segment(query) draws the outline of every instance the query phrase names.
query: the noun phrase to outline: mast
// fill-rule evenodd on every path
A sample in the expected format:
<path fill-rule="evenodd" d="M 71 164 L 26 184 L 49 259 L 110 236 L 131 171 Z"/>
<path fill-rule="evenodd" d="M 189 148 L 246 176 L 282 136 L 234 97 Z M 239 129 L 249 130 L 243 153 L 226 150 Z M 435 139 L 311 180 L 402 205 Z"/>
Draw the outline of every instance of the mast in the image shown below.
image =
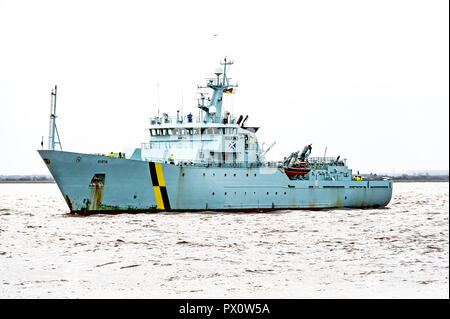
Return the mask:
<path fill-rule="evenodd" d="M 48 148 L 51 150 L 55 150 L 55 144 L 59 145 L 61 151 L 62 151 L 62 147 L 60 141 L 59 135 L 56 124 L 56 103 L 57 91 L 57 87 L 55 84 L 55 88 L 51 90 L 51 104 L 50 113 L 49 134 L 49 141 Z M 57 141 L 55 141 L 55 134 L 56 132 Z"/>
<path fill-rule="evenodd" d="M 224 66 L 223 72 L 222 81 L 220 77 L 222 73 L 220 70 L 214 74 L 218 77 L 215 79 L 208 79 L 208 82 L 206 86 L 198 86 L 198 88 L 209 88 L 213 90 L 213 94 L 211 99 L 208 105 L 204 105 L 204 99 L 202 99 L 202 103 L 199 102 L 198 107 L 206 113 L 206 119 L 208 122 L 217 123 L 221 122 L 222 118 L 222 106 L 223 94 L 226 89 L 230 89 L 238 86 L 233 84 L 229 84 L 229 80 L 226 76 L 227 65 L 232 65 L 234 61 L 227 61 L 227 58 L 225 57 L 223 62 L 220 64 Z"/>

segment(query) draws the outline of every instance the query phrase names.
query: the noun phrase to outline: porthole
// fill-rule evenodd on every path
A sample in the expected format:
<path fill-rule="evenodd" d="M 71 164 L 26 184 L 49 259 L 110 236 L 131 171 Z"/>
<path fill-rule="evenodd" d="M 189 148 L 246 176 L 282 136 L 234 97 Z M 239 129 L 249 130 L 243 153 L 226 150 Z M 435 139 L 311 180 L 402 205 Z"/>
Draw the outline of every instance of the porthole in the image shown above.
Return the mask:
<path fill-rule="evenodd" d="M 224 195 L 227 195 L 227 192 L 225 192 Z"/>
<path fill-rule="evenodd" d="M 275 195 L 277 195 L 277 192 L 275 192 Z"/>
<path fill-rule="evenodd" d="M 227 176 L 226 172 L 224 175 L 225 176 Z"/>
<path fill-rule="evenodd" d="M 234 174 L 234 178 L 236 175 L 237 174 Z"/>
<path fill-rule="evenodd" d="M 269 192 L 265 193 L 268 195 L 269 195 Z"/>
<path fill-rule="evenodd" d="M 286 195 L 286 192 L 284 192 L 284 195 Z"/>
<path fill-rule="evenodd" d="M 215 176 L 215 173 L 213 173 L 213 176 Z"/>
<path fill-rule="evenodd" d="M 185 173 L 182 173 L 182 176 L 185 176 Z"/>
<path fill-rule="evenodd" d="M 203 173 L 203 176 L 205 176 L 205 173 Z"/>
<path fill-rule="evenodd" d="M 256 173 L 253 175 L 256 176 Z"/>
<path fill-rule="evenodd" d="M 248 177 L 249 175 L 247 172 L 246 176 Z"/>
<path fill-rule="evenodd" d="M 215 194 L 213 191 L 212 193 L 213 197 Z"/>

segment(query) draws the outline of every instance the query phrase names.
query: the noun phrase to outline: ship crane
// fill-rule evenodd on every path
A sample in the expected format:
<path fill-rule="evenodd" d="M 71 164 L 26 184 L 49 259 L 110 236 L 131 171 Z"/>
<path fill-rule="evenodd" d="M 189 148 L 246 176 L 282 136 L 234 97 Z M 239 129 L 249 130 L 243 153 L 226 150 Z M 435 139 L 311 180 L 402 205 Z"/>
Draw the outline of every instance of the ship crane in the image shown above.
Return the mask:
<path fill-rule="evenodd" d="M 284 161 L 283 164 L 285 166 L 292 166 L 297 164 L 300 162 L 304 162 L 308 159 L 312 149 L 312 144 L 308 144 L 310 145 L 305 146 L 301 152 L 299 151 L 291 153 Z"/>
<path fill-rule="evenodd" d="M 312 147 L 311 145 L 313 144 L 308 144 L 310 145 L 305 146 L 299 158 L 301 162 L 306 161 L 309 157 L 310 153 L 311 154 Z"/>
<path fill-rule="evenodd" d="M 268 151 L 269 153 L 269 150 L 276 144 L 275 140 L 266 150 L 262 152 L 260 156 L 264 156 Z"/>

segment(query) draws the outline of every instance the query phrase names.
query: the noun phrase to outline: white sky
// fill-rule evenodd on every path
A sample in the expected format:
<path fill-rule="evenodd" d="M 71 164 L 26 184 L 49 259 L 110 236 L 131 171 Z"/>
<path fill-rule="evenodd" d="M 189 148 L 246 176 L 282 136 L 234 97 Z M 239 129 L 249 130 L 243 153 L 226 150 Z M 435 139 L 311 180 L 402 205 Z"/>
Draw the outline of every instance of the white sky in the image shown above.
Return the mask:
<path fill-rule="evenodd" d="M 449 169 L 449 4 L 448 0 L 406 1 L 154 1 L 46 1 L 0 0 L 0 174 L 49 174 L 37 151 L 42 137 L 47 138 L 51 88 L 58 84 L 57 122 L 64 150 L 91 153 L 103 153 L 137 147 L 148 139 L 149 118 L 157 113 L 157 85 L 159 81 L 160 109 L 175 115 L 183 100 L 183 112 L 198 114 L 196 85 L 211 75 L 223 57 L 227 56 L 235 61 L 229 74 L 239 85 L 238 91 L 224 104 L 236 114 L 249 114 L 248 126 L 260 126 L 259 141 L 267 146 L 276 140 L 277 144 L 267 155 L 268 159 L 278 160 L 309 143 L 313 144 L 313 156 L 322 156 L 327 145 L 327 156 L 347 157 L 350 168 L 364 172 L 400 172 L 408 170 Z"/>

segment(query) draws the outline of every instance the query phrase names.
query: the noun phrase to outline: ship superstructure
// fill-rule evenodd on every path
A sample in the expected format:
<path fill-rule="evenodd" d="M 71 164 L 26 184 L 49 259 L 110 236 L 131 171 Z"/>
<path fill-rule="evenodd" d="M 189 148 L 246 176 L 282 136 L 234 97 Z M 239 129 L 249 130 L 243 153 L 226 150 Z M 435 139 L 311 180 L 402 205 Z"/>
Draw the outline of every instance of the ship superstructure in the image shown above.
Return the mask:
<path fill-rule="evenodd" d="M 277 162 L 266 162 L 265 155 L 270 148 L 264 150 L 259 144 L 256 134 L 259 128 L 245 126 L 248 116 L 235 116 L 222 108 L 224 94 L 233 93 L 237 85 L 231 83 L 227 75 L 227 66 L 233 63 L 225 58 L 222 63 L 223 71 L 216 71 L 214 78 L 207 79 L 206 85 L 198 88 L 212 90 L 211 98 L 202 92 L 198 101 L 199 116 L 195 117 L 190 113 L 185 116 L 178 111 L 175 118 L 163 113 L 150 119 L 149 140 L 134 151 L 130 157 L 65 152 L 52 149 L 39 151 L 67 202 L 71 212 L 86 213 L 100 211 L 118 212 L 123 211 L 196 211 L 200 210 L 255 211 L 286 209 L 349 207 L 380 207 L 388 204 L 392 195 L 392 180 L 362 180 L 354 176 L 344 160 L 339 158 L 311 157 L 312 146 L 308 145 Z"/>
<path fill-rule="evenodd" d="M 199 115 L 196 119 L 191 113 L 186 116 L 181 116 L 178 111 L 176 117 L 170 117 L 167 113 L 151 118 L 151 124 L 149 129 L 150 137 L 149 143 L 142 143 L 141 158 L 150 161 L 166 162 L 169 157 L 173 157 L 177 162 L 226 166 L 243 167 L 260 167 L 264 161 L 261 157 L 262 152 L 255 134 L 259 127 L 245 127 L 248 116 L 236 118 L 228 111 L 222 111 L 223 94 L 230 93 L 238 86 L 231 84 L 226 76 L 227 66 L 234 63 L 225 58 L 223 64 L 223 72 L 215 71 L 216 78 L 207 79 L 207 84 L 197 88 L 207 88 L 213 91 L 211 98 L 207 98 L 205 93 L 201 93 L 201 97 L 198 101 Z"/>

